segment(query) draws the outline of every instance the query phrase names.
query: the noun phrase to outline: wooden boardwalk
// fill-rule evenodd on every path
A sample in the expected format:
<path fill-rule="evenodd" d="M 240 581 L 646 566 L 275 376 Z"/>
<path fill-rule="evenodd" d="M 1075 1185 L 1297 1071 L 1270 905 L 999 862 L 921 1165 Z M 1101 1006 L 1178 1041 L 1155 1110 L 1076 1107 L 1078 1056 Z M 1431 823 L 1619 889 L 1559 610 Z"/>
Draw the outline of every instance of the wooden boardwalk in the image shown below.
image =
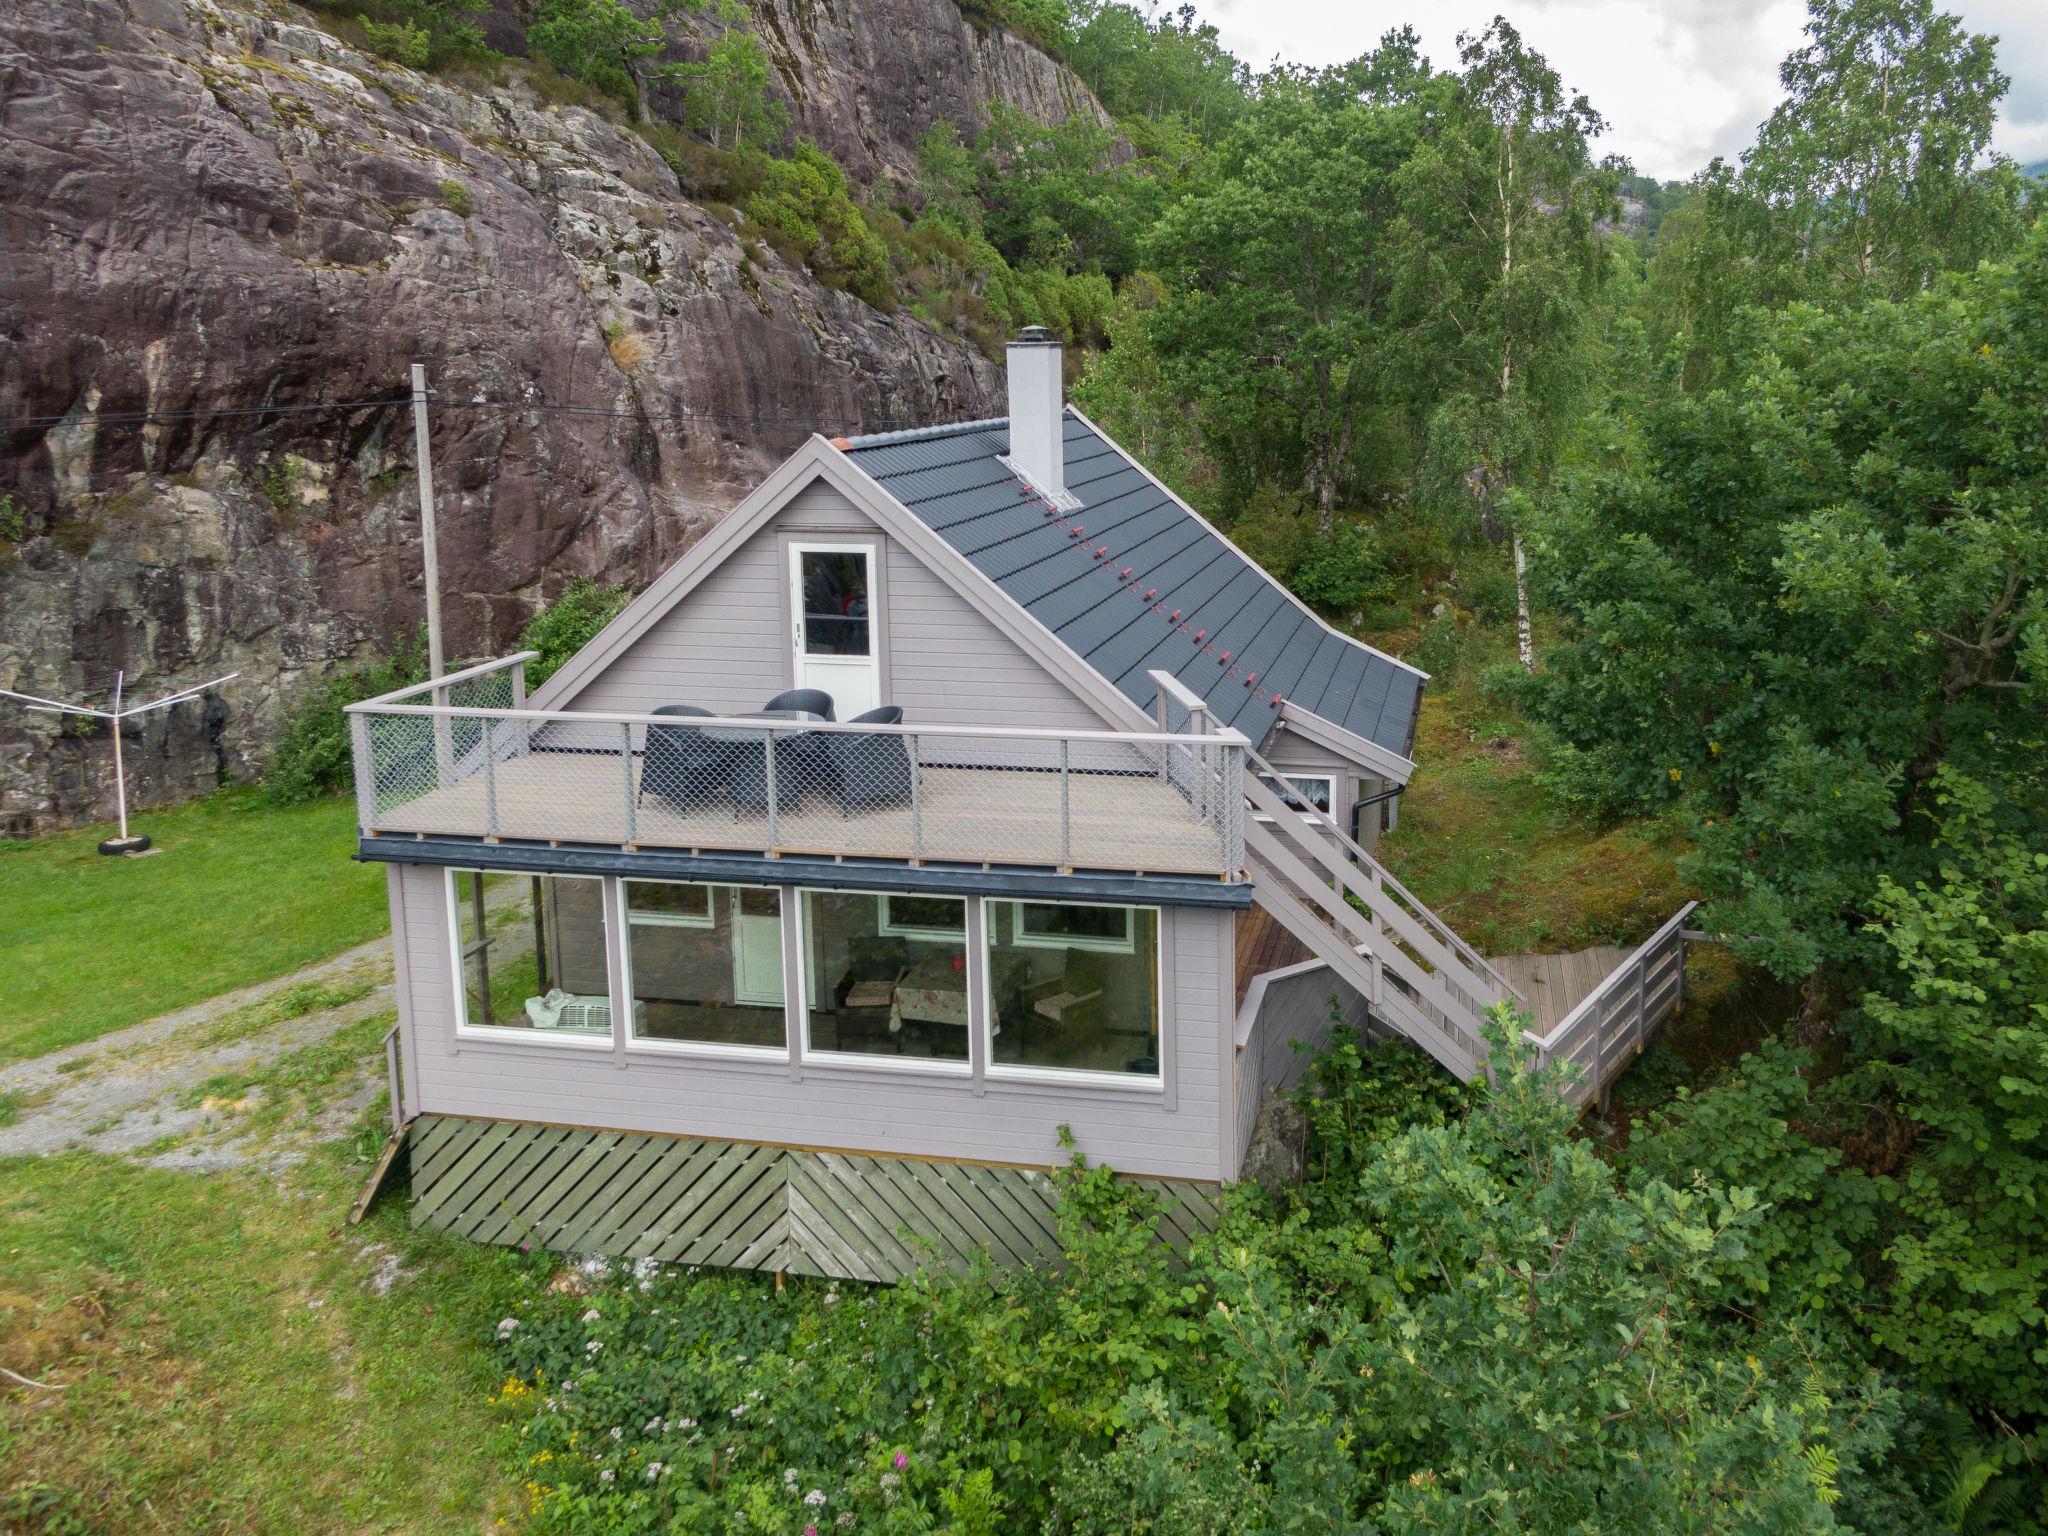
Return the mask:
<path fill-rule="evenodd" d="M 1518 954 L 1491 958 L 1491 965 L 1527 999 L 1533 1021 L 1530 1030 L 1538 1036 L 1546 1035 L 1599 986 L 1627 959 L 1629 951 L 1615 946 L 1596 946 L 1566 954 Z"/>
<path fill-rule="evenodd" d="M 838 1152 L 425 1114 L 409 1128 L 414 1226 L 501 1244 L 529 1243 L 555 1251 L 884 1282 L 903 1279 L 921 1268 L 963 1270 L 978 1249 L 1005 1267 L 1043 1262 L 1058 1255 L 1055 1186 L 1045 1170 Z M 1178 1248 L 1218 1223 L 1218 1188 L 1190 1181 L 1137 1179 L 1164 1200 L 1159 1236 Z"/>

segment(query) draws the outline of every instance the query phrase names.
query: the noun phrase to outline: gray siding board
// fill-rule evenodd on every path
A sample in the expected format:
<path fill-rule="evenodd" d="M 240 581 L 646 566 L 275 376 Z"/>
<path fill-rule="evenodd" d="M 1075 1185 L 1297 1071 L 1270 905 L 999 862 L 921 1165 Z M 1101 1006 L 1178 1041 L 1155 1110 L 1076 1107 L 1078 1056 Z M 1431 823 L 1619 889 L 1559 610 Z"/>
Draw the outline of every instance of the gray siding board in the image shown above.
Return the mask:
<path fill-rule="evenodd" d="M 785 535 L 845 533 L 875 539 L 883 546 L 882 600 L 879 633 L 884 650 L 884 690 L 888 699 L 905 707 L 907 723 L 1101 730 L 1107 722 L 1066 683 L 1025 652 L 905 547 L 887 536 L 837 489 L 817 480 L 806 486 L 665 615 L 564 704 L 577 710 L 646 713 L 664 704 L 691 703 L 725 714 L 752 710 L 791 685 L 793 671 L 788 642 Z"/>
<path fill-rule="evenodd" d="M 1233 1085 L 1236 1142 L 1231 1160 L 1233 1169 L 1240 1167 L 1263 1099 L 1268 1092 L 1286 1093 L 1298 1084 L 1306 1072 L 1308 1058 L 1292 1046 L 1297 1039 L 1319 1050 L 1341 1026 L 1364 1032 L 1368 1023 L 1368 1010 L 1363 996 L 1318 961 L 1266 974 L 1246 998 L 1246 1015 L 1239 1020 L 1235 1081 Z M 1341 1023 L 1331 1020 L 1331 1002 L 1334 997 Z"/>
<path fill-rule="evenodd" d="M 422 1111 L 890 1153 L 1047 1165 L 1060 1161 L 1057 1127 L 1068 1124 L 1085 1154 L 1127 1172 L 1201 1179 L 1222 1178 L 1225 1149 L 1217 1133 L 1226 1087 L 1218 1041 L 1230 1035 L 1220 1011 L 1222 957 L 1232 952 L 1233 912 L 1171 908 L 1163 925 L 1167 989 L 1164 1025 L 1169 1095 L 988 1080 L 978 1096 L 967 1076 L 941 1079 L 806 1063 L 794 1080 L 787 1064 L 748 1064 L 630 1051 L 622 1071 L 603 1051 L 456 1036 L 444 872 L 423 866 L 396 866 L 408 990 L 400 1005 L 418 1059 L 411 1108 Z"/>

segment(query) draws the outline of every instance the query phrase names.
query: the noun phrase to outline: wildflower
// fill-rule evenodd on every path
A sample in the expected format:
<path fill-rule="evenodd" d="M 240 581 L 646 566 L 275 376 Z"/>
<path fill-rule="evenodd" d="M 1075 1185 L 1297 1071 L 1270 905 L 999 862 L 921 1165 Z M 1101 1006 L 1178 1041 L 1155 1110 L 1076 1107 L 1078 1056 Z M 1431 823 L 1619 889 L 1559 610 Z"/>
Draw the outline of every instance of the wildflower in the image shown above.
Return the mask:
<path fill-rule="evenodd" d="M 610 1431 L 610 1437 L 615 1441 L 621 1440 L 623 1435 L 623 1428 L 620 1426 L 613 1426 Z"/>
<path fill-rule="evenodd" d="M 663 1464 L 658 1461 L 653 1461 L 647 1466 L 645 1474 L 647 1480 L 652 1481 L 659 1477 L 663 1470 Z"/>
<path fill-rule="evenodd" d="M 602 1317 L 598 1309 L 590 1308 L 581 1315 L 580 1321 L 587 1324 L 598 1320 Z"/>
<path fill-rule="evenodd" d="M 909 1465 L 909 1458 L 906 1452 L 898 1450 L 893 1459 L 893 1466 L 900 1471 Z"/>
<path fill-rule="evenodd" d="M 792 1467 L 784 1469 L 783 1478 L 785 1486 L 793 1490 L 799 1478 L 799 1471 Z"/>
<path fill-rule="evenodd" d="M 839 1299 L 839 1294 L 834 1290 L 828 1290 L 823 1299 L 824 1304 L 828 1306 L 835 1305 Z"/>
<path fill-rule="evenodd" d="M 819 1528 L 813 1523 L 804 1526 L 804 1536 L 819 1536 Z"/>
<path fill-rule="evenodd" d="M 657 1259 L 650 1256 L 644 1256 L 635 1260 L 632 1267 L 633 1276 L 637 1279 L 645 1280 L 659 1273 L 660 1263 Z"/>
<path fill-rule="evenodd" d="M 610 1272 L 610 1262 L 601 1254 L 592 1254 L 585 1257 L 579 1264 L 580 1270 L 587 1279 L 594 1281 L 601 1281 L 607 1278 Z"/>
<path fill-rule="evenodd" d="M 855 1511 L 850 1509 L 841 1512 L 836 1518 L 834 1524 L 840 1528 L 849 1528 L 854 1525 L 857 1518 Z"/>
<path fill-rule="evenodd" d="M 499 1322 L 497 1331 L 500 1338 L 507 1338 L 519 1327 L 519 1319 L 512 1317 L 506 1317 Z"/>
<path fill-rule="evenodd" d="M 593 1356 L 604 1347 L 602 1341 L 592 1340 L 587 1342 L 585 1346 L 587 1354 Z"/>
<path fill-rule="evenodd" d="M 827 1500 L 826 1494 L 820 1489 L 813 1489 L 806 1494 L 803 1501 L 805 1505 L 814 1508 L 824 1504 Z"/>
<path fill-rule="evenodd" d="M 663 1424 L 659 1415 L 648 1421 L 643 1428 L 645 1433 L 657 1433 L 662 1430 Z"/>
<path fill-rule="evenodd" d="M 615 1480 L 615 1473 L 613 1469 L 609 1468 L 605 1468 L 600 1471 L 599 1476 L 601 1482 L 609 1484 Z"/>
<path fill-rule="evenodd" d="M 693 1429 L 697 1427 L 697 1421 L 693 1418 L 686 1418 L 679 1421 L 678 1427 L 685 1429 Z"/>
<path fill-rule="evenodd" d="M 733 1407 L 730 1411 L 730 1417 L 736 1420 L 740 1418 L 746 1410 L 746 1404 L 741 1404 Z"/>

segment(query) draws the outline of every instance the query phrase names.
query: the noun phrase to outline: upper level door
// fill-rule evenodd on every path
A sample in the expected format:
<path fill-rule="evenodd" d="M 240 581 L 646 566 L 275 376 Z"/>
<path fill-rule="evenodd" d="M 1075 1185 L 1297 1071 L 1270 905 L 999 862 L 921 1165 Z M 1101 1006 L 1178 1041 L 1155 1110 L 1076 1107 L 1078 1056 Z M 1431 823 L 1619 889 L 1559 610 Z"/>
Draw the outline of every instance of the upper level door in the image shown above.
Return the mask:
<path fill-rule="evenodd" d="M 795 686 L 821 689 L 833 698 L 835 718 L 844 721 L 881 703 L 879 661 L 873 600 L 875 591 L 874 548 L 867 544 L 817 542 L 790 544 Z"/>

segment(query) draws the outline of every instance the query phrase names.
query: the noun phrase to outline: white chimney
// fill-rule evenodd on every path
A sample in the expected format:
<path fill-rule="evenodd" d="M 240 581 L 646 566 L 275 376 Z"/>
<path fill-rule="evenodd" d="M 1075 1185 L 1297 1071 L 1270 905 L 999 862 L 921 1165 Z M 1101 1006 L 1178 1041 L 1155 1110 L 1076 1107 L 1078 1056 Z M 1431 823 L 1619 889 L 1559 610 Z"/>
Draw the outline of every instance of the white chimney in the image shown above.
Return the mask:
<path fill-rule="evenodd" d="M 1009 465 L 1058 504 L 1074 505 L 1064 483 L 1062 345 L 1045 327 L 1029 326 L 1007 344 L 1007 361 L 1010 439 Z"/>

